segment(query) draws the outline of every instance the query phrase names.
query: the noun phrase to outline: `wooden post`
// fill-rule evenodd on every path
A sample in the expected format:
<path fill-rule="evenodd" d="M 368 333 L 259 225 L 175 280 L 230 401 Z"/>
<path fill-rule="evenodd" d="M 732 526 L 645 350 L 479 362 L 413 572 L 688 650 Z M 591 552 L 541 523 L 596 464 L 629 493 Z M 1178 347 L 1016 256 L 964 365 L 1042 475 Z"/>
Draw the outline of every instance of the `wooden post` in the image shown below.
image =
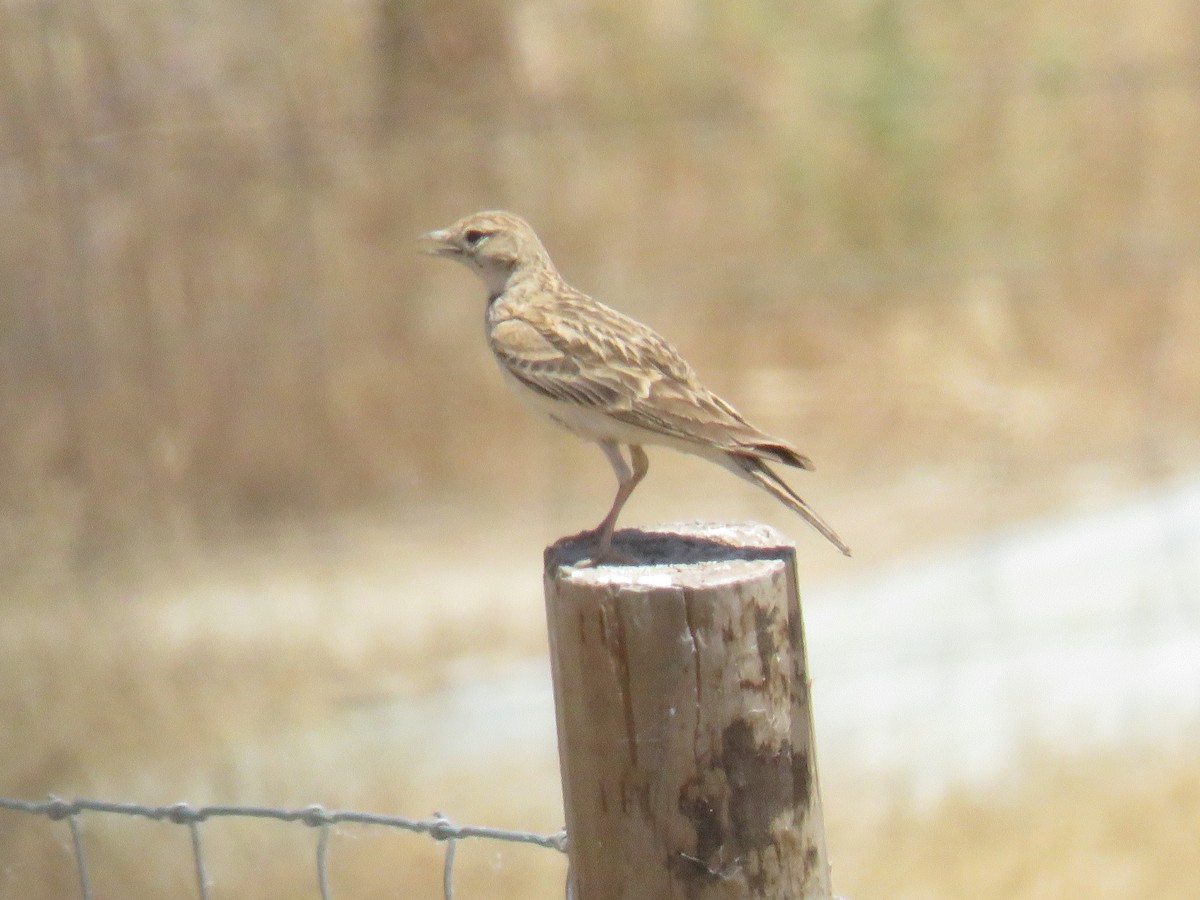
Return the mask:
<path fill-rule="evenodd" d="M 809 690 L 793 545 L 775 531 L 760 525 L 686 525 L 645 532 L 623 529 L 615 545 L 635 564 L 575 569 L 591 546 L 568 538 L 546 549 L 545 586 L 573 896 L 578 900 L 720 900 L 727 898 L 830 900 L 831 890 L 815 758 Z"/>

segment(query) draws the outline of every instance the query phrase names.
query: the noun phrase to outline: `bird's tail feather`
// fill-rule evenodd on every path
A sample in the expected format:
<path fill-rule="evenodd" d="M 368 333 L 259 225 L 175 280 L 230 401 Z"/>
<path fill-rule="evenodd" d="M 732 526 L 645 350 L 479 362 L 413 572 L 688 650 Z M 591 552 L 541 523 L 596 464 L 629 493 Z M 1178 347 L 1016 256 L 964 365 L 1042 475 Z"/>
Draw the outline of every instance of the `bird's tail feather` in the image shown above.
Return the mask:
<path fill-rule="evenodd" d="M 810 459 L 799 453 L 796 449 L 785 443 L 775 440 L 758 440 L 744 442 L 745 452 L 752 455 L 770 458 L 772 460 L 794 467 L 806 470 L 813 470 L 814 466 Z"/>
<path fill-rule="evenodd" d="M 763 488 L 803 518 L 846 556 L 852 555 L 850 549 L 827 523 L 778 475 L 757 457 L 731 453 L 726 455 L 725 465 L 737 475 Z"/>

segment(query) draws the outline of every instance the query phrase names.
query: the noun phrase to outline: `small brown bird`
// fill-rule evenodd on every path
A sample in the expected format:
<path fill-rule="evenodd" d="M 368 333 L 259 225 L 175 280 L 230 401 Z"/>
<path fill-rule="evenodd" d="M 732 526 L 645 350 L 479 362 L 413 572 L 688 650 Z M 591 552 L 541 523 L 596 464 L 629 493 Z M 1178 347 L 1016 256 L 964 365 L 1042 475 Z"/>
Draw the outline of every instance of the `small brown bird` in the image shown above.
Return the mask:
<path fill-rule="evenodd" d="M 620 482 L 611 510 L 591 533 L 598 539 L 593 564 L 615 559 L 611 540 L 621 508 L 649 469 L 644 444 L 663 445 L 713 461 L 767 491 L 805 519 L 848 557 L 850 550 L 837 535 L 768 465 L 768 461 L 811 471 L 813 464 L 792 446 L 753 427 L 732 406 L 704 387 L 682 356 L 653 330 L 569 286 L 558 272 L 534 230 L 518 216 L 501 210 L 474 213 L 446 228 L 423 234 L 429 253 L 457 260 L 478 274 L 487 289 L 486 331 L 488 342 L 509 385 L 524 401 L 569 431 L 601 447 Z M 628 462 L 620 450 L 622 444 L 630 449 Z"/>

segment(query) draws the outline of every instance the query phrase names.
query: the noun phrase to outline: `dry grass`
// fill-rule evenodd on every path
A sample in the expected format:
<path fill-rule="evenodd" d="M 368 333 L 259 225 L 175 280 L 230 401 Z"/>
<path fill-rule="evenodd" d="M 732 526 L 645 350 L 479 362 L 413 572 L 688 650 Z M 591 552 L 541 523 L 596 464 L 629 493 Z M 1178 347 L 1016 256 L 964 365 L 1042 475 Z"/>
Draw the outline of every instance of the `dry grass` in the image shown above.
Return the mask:
<path fill-rule="evenodd" d="M 240 548 L 295 529 L 314 545 L 280 555 L 284 566 L 353 569 L 362 561 L 328 556 L 344 511 L 396 519 L 423 535 L 392 550 L 399 558 L 474 546 L 505 527 L 486 502 L 521 508 L 537 528 L 583 525 L 608 497 L 603 465 L 517 418 L 478 339 L 478 285 L 412 253 L 412 236 L 476 207 L 510 205 L 532 218 L 571 281 L 660 327 L 750 416 L 799 441 L 820 465 L 821 509 L 878 556 L 1086 496 L 1098 466 L 1107 490 L 1193 466 L 1200 440 L 1200 169 L 1194 164 L 1200 105 L 1193 74 L 1197 11 L 1176 5 L 969 4 L 951 9 L 885 2 L 805 10 L 724 2 L 627 4 L 253 3 L 197 14 L 175 4 L 79 2 L 0 8 L 0 611 L 0 792 L 102 792 L 145 768 L 139 799 L 160 803 L 220 754 L 320 720 L 339 697 L 427 679 L 447 649 L 530 653 L 537 642 L 482 582 L 449 597 L 423 582 L 405 588 L 455 617 L 395 616 L 368 636 L 347 626 L 356 609 L 341 595 L 271 594 L 279 573 L 240 569 Z M 1048 764 L 1008 797 L 961 796 L 931 811 L 831 805 L 841 891 L 856 897 L 1194 896 L 1184 847 L 1194 844 L 1195 775 L 1186 759 L 1150 770 L 1121 758 Z M 245 897 L 294 896 L 310 888 L 306 832 L 220 840 L 218 879 Z M 0 826 L 0 895 L 60 897 L 71 889 L 61 841 L 7 819 Z M 143 849 L 154 830 L 95 834 L 110 895 L 160 896 L 183 891 L 184 862 L 146 876 Z M 420 878 L 437 879 L 430 845 L 346 836 L 334 878 L 382 894 L 404 854 Z M 554 895 L 562 872 L 535 855 L 463 861 L 463 895 Z M 491 772 L 488 809 L 447 811 L 495 824 L 553 828 L 557 795 L 530 796 L 527 771 Z M 418 812 L 454 798 L 424 794 L 389 768 L 364 773 L 360 793 L 294 799 Z M 229 586 L 213 634 L 190 585 Z M 694 491 L 684 475 L 657 466 L 646 493 Z M 268 603 L 267 627 L 238 634 L 240 605 Z M 440 507 L 472 509 L 474 521 L 432 522 Z M 235 770 L 218 783 L 228 801 L 246 787 Z M 174 644 L 157 632 L 180 601 Z"/>
<path fill-rule="evenodd" d="M 834 816 L 830 828 L 838 890 L 847 897 L 898 900 L 933 900 L 969 897 L 1026 900 L 1072 897 L 1140 898 L 1188 898 L 1200 891 L 1200 875 L 1192 861 L 1200 829 L 1194 811 L 1200 796 L 1200 776 L 1194 763 L 1194 747 L 1178 754 L 1138 753 L 1099 754 L 1077 759 L 1041 758 L 1030 763 L 1027 774 L 1004 793 L 958 792 L 929 809 L 898 805 L 881 814 L 830 804 Z"/>
<path fill-rule="evenodd" d="M 898 450 L 864 461 L 860 432 L 900 434 L 904 464 L 935 465 L 922 442 L 1009 445 L 976 417 L 988 401 L 912 390 L 953 391 L 964 373 L 981 395 L 1010 375 L 1036 394 L 1034 417 L 1101 404 L 1110 387 L 1129 392 L 1139 424 L 1196 418 L 1196 363 L 1178 348 L 1194 335 L 1200 178 L 1192 156 L 1200 109 L 1187 69 L 1187 15 L 1171 6 L 1112 10 L 1111 31 L 1096 32 L 1087 11 L 1056 3 L 1029 17 L 1013 7 L 929 11 L 883 3 L 844 10 L 749 12 L 738 4 L 654 4 L 638 14 L 598 0 L 571 14 L 548 5 L 515 9 L 481 0 L 467 13 L 435 4 L 263 5 L 196 19 L 182 9 L 129 3 L 6 6 L 0 16 L 4 216 L 0 231 L 0 507 L 0 562 L 38 592 L 149 535 L 205 540 L 239 523 L 351 509 L 385 495 L 411 503 L 451 490 L 495 490 L 477 434 L 529 455 L 534 446 L 506 404 L 478 340 L 477 286 L 413 254 L 412 235 L 477 206 L 514 205 L 538 223 L 571 279 L 662 327 L 716 376 L 760 364 L 794 374 L 808 432 L 843 425 L 844 396 L 863 398 L 825 457 L 890 470 Z M 900 351 L 908 396 L 876 402 Z M 784 422 L 794 394 L 764 402 L 759 416 Z M 535 469 L 507 481 L 515 489 L 553 489 Z"/>

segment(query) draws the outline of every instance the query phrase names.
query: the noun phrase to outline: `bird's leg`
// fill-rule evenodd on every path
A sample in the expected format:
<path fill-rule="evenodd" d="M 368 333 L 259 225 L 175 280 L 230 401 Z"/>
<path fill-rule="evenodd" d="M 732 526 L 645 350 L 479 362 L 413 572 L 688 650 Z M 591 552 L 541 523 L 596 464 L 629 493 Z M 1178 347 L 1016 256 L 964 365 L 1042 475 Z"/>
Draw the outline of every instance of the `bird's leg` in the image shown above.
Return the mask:
<path fill-rule="evenodd" d="M 649 459 L 640 445 L 630 445 L 631 468 L 622 455 L 618 443 L 611 441 L 603 441 L 599 444 L 608 459 L 618 480 L 618 489 L 611 508 L 603 520 L 591 533 L 597 536 L 597 550 L 591 562 L 597 564 L 616 557 L 612 549 L 612 539 L 618 517 L 624 505 L 636 487 L 648 472 Z"/>

